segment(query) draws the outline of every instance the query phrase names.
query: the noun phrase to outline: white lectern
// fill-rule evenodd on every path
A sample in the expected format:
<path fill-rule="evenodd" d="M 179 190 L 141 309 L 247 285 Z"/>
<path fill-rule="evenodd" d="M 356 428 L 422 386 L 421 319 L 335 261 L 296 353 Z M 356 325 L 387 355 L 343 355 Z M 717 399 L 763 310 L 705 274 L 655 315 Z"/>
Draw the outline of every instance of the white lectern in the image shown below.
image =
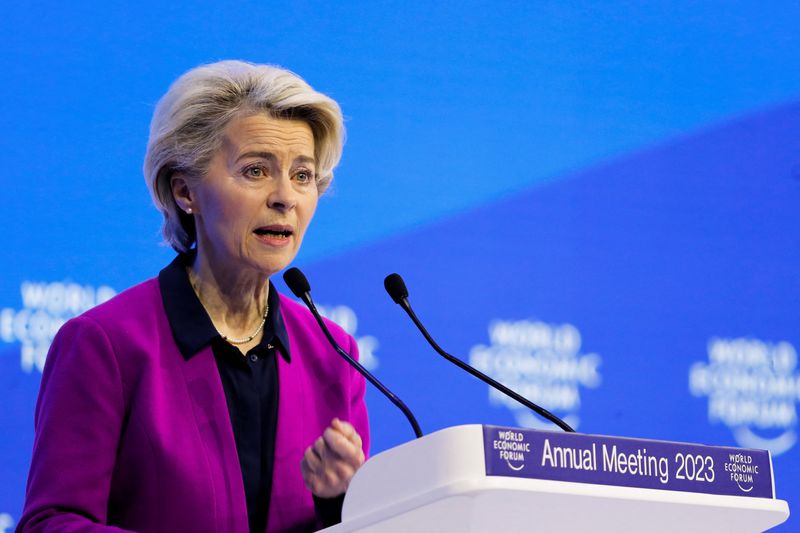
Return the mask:
<path fill-rule="evenodd" d="M 472 425 L 448 428 L 376 455 L 363 465 L 352 481 L 345 500 L 341 524 L 324 530 L 330 533 L 359 532 L 401 533 L 452 532 L 665 532 L 762 532 L 785 521 L 790 516 L 787 502 L 775 499 L 770 457 L 767 452 L 674 443 Z M 753 497 L 759 490 L 772 497 Z M 718 494 L 729 490 L 742 495 Z M 641 488 L 654 483 L 662 488 Z"/>

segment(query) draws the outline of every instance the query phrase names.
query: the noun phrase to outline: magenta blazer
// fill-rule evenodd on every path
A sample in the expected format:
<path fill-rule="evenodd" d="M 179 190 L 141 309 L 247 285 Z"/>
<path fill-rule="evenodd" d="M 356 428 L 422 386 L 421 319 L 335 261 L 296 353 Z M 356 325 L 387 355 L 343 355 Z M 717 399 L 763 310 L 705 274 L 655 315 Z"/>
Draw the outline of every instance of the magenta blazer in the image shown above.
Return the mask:
<path fill-rule="evenodd" d="M 45 365 L 35 416 L 35 441 L 24 510 L 17 531 L 77 532 L 100 531 L 248 533 L 248 524 L 243 482 L 223 388 L 210 345 L 186 361 L 174 341 L 164 309 L 157 279 L 148 280 L 65 324 L 55 338 Z M 273 479 L 267 532 L 310 531 L 317 528 L 311 492 L 305 488 L 299 466 L 305 450 L 336 417 L 351 422 L 362 437 L 366 454 L 369 440 L 367 415 L 364 402 L 365 382 L 328 344 L 311 315 L 304 307 L 281 295 L 280 308 L 290 340 L 291 363 L 277 356 L 279 398 Z M 328 321 L 336 340 L 350 353 L 357 354 L 356 342 L 339 327 Z"/>

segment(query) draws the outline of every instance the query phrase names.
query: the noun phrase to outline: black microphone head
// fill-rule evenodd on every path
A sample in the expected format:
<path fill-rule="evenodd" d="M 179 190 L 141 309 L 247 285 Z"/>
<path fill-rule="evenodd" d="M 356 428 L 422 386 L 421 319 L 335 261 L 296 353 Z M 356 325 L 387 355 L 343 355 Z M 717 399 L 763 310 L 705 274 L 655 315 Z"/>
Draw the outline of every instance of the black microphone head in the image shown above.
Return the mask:
<path fill-rule="evenodd" d="M 303 297 L 311 291 L 309 282 L 303 273 L 297 267 L 292 267 L 283 274 L 284 281 L 296 297 L 303 299 Z"/>
<path fill-rule="evenodd" d="M 392 273 L 385 278 L 384 282 L 384 286 L 387 292 L 394 301 L 395 303 L 400 304 L 408 297 L 408 291 L 402 277 L 396 273 Z"/>

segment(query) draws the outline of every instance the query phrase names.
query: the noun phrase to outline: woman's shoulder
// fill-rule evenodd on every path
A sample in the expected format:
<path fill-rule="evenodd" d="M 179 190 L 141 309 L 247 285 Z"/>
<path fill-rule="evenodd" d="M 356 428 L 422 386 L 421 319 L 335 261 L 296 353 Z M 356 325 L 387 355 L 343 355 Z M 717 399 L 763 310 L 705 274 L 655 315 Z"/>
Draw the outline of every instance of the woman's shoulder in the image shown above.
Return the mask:
<path fill-rule="evenodd" d="M 291 336 L 293 329 L 301 329 L 307 334 L 313 331 L 313 336 L 319 336 L 325 342 L 323 334 L 310 311 L 304 305 L 279 292 L 281 313 L 288 332 Z M 340 343 L 345 343 L 350 341 L 351 337 L 342 327 L 323 316 L 323 320 L 330 330 L 335 339 Z"/>
<path fill-rule="evenodd" d="M 151 278 L 125 290 L 106 301 L 88 310 L 82 315 L 102 324 L 119 321 L 120 319 L 152 315 L 153 311 L 163 306 L 159 289 L 158 278 Z"/>
<path fill-rule="evenodd" d="M 279 297 L 281 314 L 286 318 L 297 320 L 313 321 L 314 319 L 309 310 L 305 306 L 286 295 L 279 292 Z"/>
<path fill-rule="evenodd" d="M 108 353 L 127 354 L 136 350 L 145 353 L 158 337 L 157 331 L 159 316 L 165 313 L 156 311 L 161 304 L 158 279 L 150 279 L 120 293 L 110 299 L 67 321 L 56 334 L 47 357 L 47 365 L 53 366 L 52 360 L 58 359 L 63 361 L 78 360 L 85 365 L 110 364 L 111 358 L 107 357 Z"/>
<path fill-rule="evenodd" d="M 121 338 L 129 341 L 138 338 L 143 340 L 155 338 L 154 333 L 167 321 L 163 306 L 157 278 L 151 278 L 121 292 L 110 299 L 69 320 L 62 329 L 75 329 L 88 335 L 91 331 L 100 332 L 114 344 Z"/>

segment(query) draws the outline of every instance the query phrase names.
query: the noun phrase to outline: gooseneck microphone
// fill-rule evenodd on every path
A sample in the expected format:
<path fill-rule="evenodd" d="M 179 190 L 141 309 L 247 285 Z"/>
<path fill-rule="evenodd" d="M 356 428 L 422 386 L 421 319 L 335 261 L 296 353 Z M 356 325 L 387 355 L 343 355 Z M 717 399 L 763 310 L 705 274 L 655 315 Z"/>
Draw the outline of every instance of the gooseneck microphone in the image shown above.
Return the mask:
<path fill-rule="evenodd" d="M 408 291 L 402 277 L 396 272 L 386 277 L 384 281 L 385 289 L 394 301 L 403 308 L 434 350 L 450 362 L 527 407 L 549 421 L 555 424 L 567 432 L 574 432 L 575 430 L 557 416 L 522 396 L 461 360 L 444 351 L 434 340 L 413 311 L 408 301 Z"/>
<path fill-rule="evenodd" d="M 350 355 L 340 347 L 333 337 L 318 311 L 310 295 L 310 285 L 304 274 L 298 269 L 293 267 L 285 272 L 283 276 L 284 280 L 294 295 L 302 300 L 313 315 L 331 346 L 353 367 L 393 403 L 397 407 L 401 410 L 413 428 L 416 438 L 421 438 L 423 434 L 416 419 L 407 406 L 393 393 L 387 388 L 372 374 Z"/>

